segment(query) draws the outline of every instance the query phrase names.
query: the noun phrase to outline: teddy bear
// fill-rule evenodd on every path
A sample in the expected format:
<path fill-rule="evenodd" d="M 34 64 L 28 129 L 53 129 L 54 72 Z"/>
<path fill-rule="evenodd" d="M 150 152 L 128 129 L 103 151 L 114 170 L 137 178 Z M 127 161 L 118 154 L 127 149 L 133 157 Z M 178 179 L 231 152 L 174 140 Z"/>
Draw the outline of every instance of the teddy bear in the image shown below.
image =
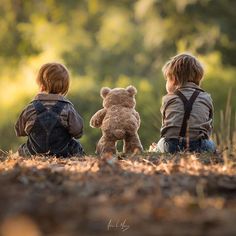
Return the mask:
<path fill-rule="evenodd" d="M 126 89 L 122 88 L 117 88 L 111 89 L 107 87 L 103 87 L 100 92 L 100 94 L 103 99 L 103 106 L 104 108 L 96 112 L 92 117 L 90 121 L 90 126 L 94 128 L 101 128 L 102 132 L 102 136 L 99 141 L 96 148 L 96 153 L 98 154 L 109 153 L 116 154 L 116 142 L 119 140 L 123 140 L 123 152 L 128 153 L 141 152 L 143 148 L 137 132 L 140 126 L 140 118 L 139 114 L 135 109 L 136 102 L 135 99 L 135 94 L 138 92 L 134 86 L 128 86 Z"/>

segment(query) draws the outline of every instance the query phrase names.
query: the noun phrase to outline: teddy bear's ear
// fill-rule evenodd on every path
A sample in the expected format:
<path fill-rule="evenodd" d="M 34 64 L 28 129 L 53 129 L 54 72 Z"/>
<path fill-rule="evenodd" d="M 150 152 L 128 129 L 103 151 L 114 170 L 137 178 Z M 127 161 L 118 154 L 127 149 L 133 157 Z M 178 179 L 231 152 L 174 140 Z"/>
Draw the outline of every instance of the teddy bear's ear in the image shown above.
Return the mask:
<path fill-rule="evenodd" d="M 107 87 L 103 87 L 100 92 L 101 97 L 104 98 L 108 95 L 107 94 L 111 91 L 111 89 Z"/>
<path fill-rule="evenodd" d="M 137 89 L 133 86 L 131 85 L 126 88 L 126 89 L 129 93 L 132 97 L 133 96 L 137 93 Z"/>

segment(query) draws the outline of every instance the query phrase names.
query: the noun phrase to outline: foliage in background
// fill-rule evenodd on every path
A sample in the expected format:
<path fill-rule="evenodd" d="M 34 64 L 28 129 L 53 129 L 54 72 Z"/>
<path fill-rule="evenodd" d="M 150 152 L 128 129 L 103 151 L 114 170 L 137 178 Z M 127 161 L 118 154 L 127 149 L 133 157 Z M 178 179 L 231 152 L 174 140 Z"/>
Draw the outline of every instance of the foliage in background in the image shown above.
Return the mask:
<path fill-rule="evenodd" d="M 26 1 L 22 0 L 1 0 L 0 16 L 0 25 L 1 31 L 0 42 L 0 121 L 1 149 L 15 149 L 23 140 L 15 137 L 14 130 L 14 123 L 19 113 L 38 91 L 35 82 L 36 73 L 42 63 L 53 61 L 58 61 L 66 64 L 71 73 L 72 81 L 69 97 L 85 120 L 85 134 L 81 141 L 87 151 L 92 153 L 101 131 L 89 127 L 89 118 L 101 107 L 102 101 L 99 95 L 101 86 L 122 87 L 132 84 L 138 88 L 137 101 L 137 110 L 141 113 L 142 122 L 140 132 L 141 139 L 145 148 L 159 137 L 161 96 L 165 93 L 164 80 L 161 74 L 161 67 L 166 60 L 177 53 L 185 51 L 190 52 L 199 57 L 206 67 L 206 74 L 202 87 L 210 92 L 213 98 L 215 107 L 215 131 L 221 130 L 222 120 L 219 112 L 224 109 L 230 87 L 232 92 L 231 97 L 231 114 L 235 113 L 236 65 L 235 55 L 236 49 L 236 34 L 233 26 L 236 25 L 236 2 L 232 0 L 171 0 L 167 1 L 161 0 L 124 0 L 120 1 L 110 0 L 57 0 Z"/>

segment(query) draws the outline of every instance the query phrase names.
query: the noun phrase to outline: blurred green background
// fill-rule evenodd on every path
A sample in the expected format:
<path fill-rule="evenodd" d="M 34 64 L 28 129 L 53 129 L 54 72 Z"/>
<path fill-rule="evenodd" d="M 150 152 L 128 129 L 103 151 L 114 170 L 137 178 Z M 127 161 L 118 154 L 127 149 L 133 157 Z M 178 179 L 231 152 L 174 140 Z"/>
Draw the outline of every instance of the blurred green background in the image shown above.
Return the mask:
<path fill-rule="evenodd" d="M 43 63 L 57 61 L 65 64 L 71 72 L 72 82 L 68 96 L 84 119 L 85 125 L 85 133 L 81 141 L 88 153 L 92 153 L 100 136 L 100 130 L 89 128 L 90 117 L 103 105 L 99 93 L 101 86 L 122 87 L 132 84 L 138 88 L 137 101 L 137 110 L 140 114 L 142 121 L 139 133 L 145 149 L 154 141 L 158 140 L 161 121 L 160 111 L 161 98 L 165 93 L 165 81 L 161 73 L 161 68 L 168 58 L 180 52 L 189 52 L 197 56 L 205 67 L 206 73 L 202 86 L 213 96 L 215 108 L 215 131 L 220 128 L 220 110 L 224 110 L 230 88 L 232 92 L 231 106 L 234 112 L 236 107 L 235 93 L 236 85 L 236 33 L 235 29 L 236 21 L 236 0 L 87 0 L 1 0 L 0 7 L 0 138 L 0 148 L 4 150 L 15 150 L 24 139 L 15 137 L 14 124 L 19 114 L 24 107 L 37 93 L 35 78 L 38 70 Z"/>

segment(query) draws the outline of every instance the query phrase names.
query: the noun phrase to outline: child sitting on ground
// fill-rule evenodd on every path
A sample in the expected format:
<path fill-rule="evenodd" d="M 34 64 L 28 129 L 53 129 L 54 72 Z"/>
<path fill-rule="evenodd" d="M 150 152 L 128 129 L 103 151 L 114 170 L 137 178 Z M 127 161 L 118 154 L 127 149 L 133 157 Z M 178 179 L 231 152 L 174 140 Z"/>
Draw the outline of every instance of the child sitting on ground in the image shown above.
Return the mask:
<path fill-rule="evenodd" d="M 83 155 L 83 149 L 80 143 L 73 138 L 80 138 L 83 133 L 83 120 L 74 108 L 72 103 L 64 97 L 67 93 L 69 88 L 69 79 L 70 81 L 68 70 L 62 64 L 56 63 L 48 63 L 43 65 L 39 71 L 37 78 L 37 82 L 39 86 L 40 91 L 33 101 L 23 110 L 15 126 L 16 136 L 28 136 L 27 142 L 19 147 L 18 152 L 20 156 L 27 156 L 40 154 L 43 155 L 50 155 L 66 157 L 69 156 L 78 156 Z"/>
<path fill-rule="evenodd" d="M 204 74 L 203 68 L 200 62 L 194 57 L 188 54 L 179 54 L 170 59 L 164 66 L 162 70 L 165 78 L 166 78 L 166 89 L 168 94 L 163 97 L 161 110 L 162 116 L 161 138 L 157 144 L 153 143 L 150 147 L 150 151 L 155 151 L 163 153 L 175 153 L 180 151 L 203 152 L 215 152 L 216 148 L 214 142 L 209 139 L 212 131 L 213 115 L 213 107 L 212 100 L 209 94 L 202 90 L 199 86 Z"/>

